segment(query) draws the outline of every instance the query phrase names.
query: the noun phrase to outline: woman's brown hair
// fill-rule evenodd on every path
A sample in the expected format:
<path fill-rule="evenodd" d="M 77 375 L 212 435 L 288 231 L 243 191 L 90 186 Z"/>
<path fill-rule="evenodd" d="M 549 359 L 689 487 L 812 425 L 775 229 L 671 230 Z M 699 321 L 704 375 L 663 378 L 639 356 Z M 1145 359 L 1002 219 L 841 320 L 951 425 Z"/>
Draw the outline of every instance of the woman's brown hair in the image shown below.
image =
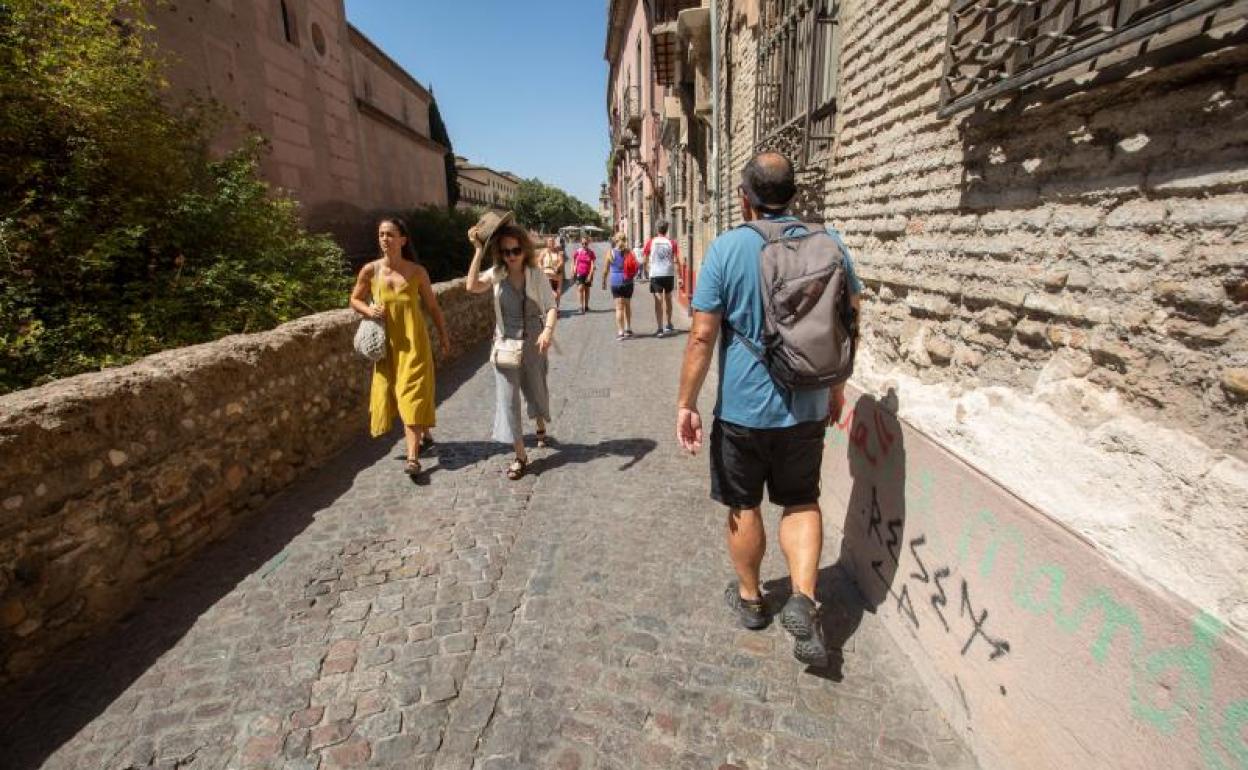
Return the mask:
<path fill-rule="evenodd" d="M 500 243 L 504 238 L 509 237 L 516 239 L 524 253 L 524 262 L 526 267 L 533 268 L 537 266 L 537 259 L 534 245 L 526 229 L 513 224 L 507 224 L 498 228 L 491 239 L 490 246 L 494 267 L 506 271 L 505 263 L 501 255 Z"/>

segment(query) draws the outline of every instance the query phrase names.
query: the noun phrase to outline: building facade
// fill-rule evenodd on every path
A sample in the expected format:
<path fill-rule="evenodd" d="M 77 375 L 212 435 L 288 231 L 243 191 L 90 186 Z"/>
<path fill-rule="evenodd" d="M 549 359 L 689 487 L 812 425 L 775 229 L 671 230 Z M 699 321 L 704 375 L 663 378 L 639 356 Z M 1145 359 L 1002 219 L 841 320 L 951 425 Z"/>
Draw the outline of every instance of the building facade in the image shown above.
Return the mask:
<path fill-rule="evenodd" d="M 516 196 L 521 179 L 510 172 L 500 172 L 486 166 L 475 164 L 461 156 L 456 156 L 456 166 L 459 195 L 457 206 L 461 208 L 477 208 L 509 209 Z"/>
<path fill-rule="evenodd" d="M 856 382 L 870 393 L 893 393 L 890 407 L 989 478 L 1090 543 L 1114 568 L 1180 598 L 1237 645 L 1248 638 L 1248 416 L 1248 28 L 1248 3 L 1241 0 L 890 0 L 707 0 L 677 12 L 674 36 L 657 20 L 660 3 L 645 3 L 656 90 L 662 94 L 658 132 L 667 182 L 633 201 L 638 170 L 627 162 L 630 138 L 614 118 L 631 82 L 618 74 L 629 62 L 628 15 L 612 4 L 610 99 L 614 162 L 608 166 L 615 217 L 624 225 L 651 207 L 673 223 L 692 266 L 681 282 L 688 289 L 710 238 L 741 221 L 738 186 L 746 160 L 761 149 L 781 150 L 795 162 L 799 177 L 798 215 L 839 227 L 867 286 Z M 1076 744 L 1097 721 L 1062 717 L 1040 742 L 1000 766 L 1053 766 L 1059 757 L 1084 757 L 1083 766 L 1127 767 Z M 1009 713 L 1005 686 L 988 694 L 963 692 L 951 675 L 929 683 L 965 727 L 994 735 L 983 713 Z M 1191 749 L 1191 767 L 1230 767 L 1245 749 L 1240 733 L 1203 745 L 1207 733 L 1185 728 L 1166 759 Z M 1011 740 L 996 734 L 976 746 L 998 759 Z M 1235 699 L 1219 698 L 1227 730 L 1235 730 Z M 991 542 L 991 558 L 1023 548 L 1001 538 Z M 1166 718 L 1204 713 L 1175 700 Z M 1056 604 L 1064 576 L 1053 574 L 1044 585 Z M 670 83 L 662 80 L 665 54 L 678 65 Z M 1072 622 L 1075 606 L 1052 610 Z M 906 479 L 905 498 L 924 480 Z"/>
<path fill-rule="evenodd" d="M 695 283 L 702 250 L 716 232 L 712 214 L 713 200 L 708 190 L 709 161 L 712 156 L 712 93 L 710 8 L 695 0 L 619 1 L 610 3 L 606 55 L 610 70 L 607 99 L 610 140 L 603 218 L 628 237 L 630 243 L 639 244 L 654 234 L 658 221 L 669 222 L 669 235 L 678 242 L 682 253 L 688 256 L 678 279 L 680 296 L 686 303 Z"/>
<path fill-rule="evenodd" d="M 347 21 L 342 0 L 262 0 L 258 2 L 229 1 L 190 5 L 152 4 L 150 13 L 157 45 L 168 61 L 167 75 L 176 92 L 209 95 L 237 114 L 238 120 L 220 138 L 221 147 L 233 146 L 246 133 L 259 131 L 272 147 L 262 161 L 263 174 L 271 183 L 290 192 L 301 204 L 309 228 L 332 232 L 352 255 L 375 251 L 373 221 L 378 212 L 447 204 L 445 147 L 430 138 L 429 114 L 433 95 Z"/>

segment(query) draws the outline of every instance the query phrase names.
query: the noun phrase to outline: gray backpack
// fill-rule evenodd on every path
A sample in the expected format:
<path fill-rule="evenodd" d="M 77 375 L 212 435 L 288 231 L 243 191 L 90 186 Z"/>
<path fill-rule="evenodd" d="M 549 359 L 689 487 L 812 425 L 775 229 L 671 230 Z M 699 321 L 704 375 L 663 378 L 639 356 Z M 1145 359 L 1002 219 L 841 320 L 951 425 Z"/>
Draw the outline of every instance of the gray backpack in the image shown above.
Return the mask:
<path fill-rule="evenodd" d="M 789 391 L 817 389 L 845 382 L 852 374 L 858 335 L 856 312 L 852 308 L 845 246 L 822 226 L 792 221 L 782 222 L 759 220 L 743 225 L 757 231 L 765 240 L 759 261 L 764 317 L 762 347 L 728 326 L 764 366 L 777 384 Z"/>

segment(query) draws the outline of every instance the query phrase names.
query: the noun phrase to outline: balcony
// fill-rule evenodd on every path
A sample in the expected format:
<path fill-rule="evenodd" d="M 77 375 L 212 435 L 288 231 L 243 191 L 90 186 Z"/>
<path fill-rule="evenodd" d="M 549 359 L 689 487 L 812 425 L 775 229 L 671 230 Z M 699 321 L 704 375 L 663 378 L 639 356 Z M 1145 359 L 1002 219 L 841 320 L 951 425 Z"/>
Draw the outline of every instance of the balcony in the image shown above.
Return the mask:
<path fill-rule="evenodd" d="M 628 86 L 623 89 L 620 111 L 622 126 L 625 130 L 631 129 L 635 132 L 640 131 L 642 116 L 641 94 L 639 86 Z"/>

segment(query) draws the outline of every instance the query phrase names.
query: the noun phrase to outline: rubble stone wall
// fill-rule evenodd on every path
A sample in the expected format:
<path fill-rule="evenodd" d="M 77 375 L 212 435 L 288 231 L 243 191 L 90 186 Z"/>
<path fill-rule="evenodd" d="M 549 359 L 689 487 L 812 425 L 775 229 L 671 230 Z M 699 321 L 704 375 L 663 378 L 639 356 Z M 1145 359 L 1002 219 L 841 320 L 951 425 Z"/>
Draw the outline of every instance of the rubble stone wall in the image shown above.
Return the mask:
<path fill-rule="evenodd" d="M 1136 73 L 1133 77 L 1031 105 L 937 117 L 948 18 L 947 1 L 842 2 L 843 39 L 837 144 L 830 158 L 808 173 L 802 213 L 835 223 L 845 233 L 869 290 L 866 341 L 878 361 L 926 379 L 1031 390 L 1046 369 L 1120 396 L 1124 408 L 1147 420 L 1190 433 L 1217 449 L 1248 458 L 1248 178 L 1248 79 L 1244 46 Z M 754 139 L 748 104 L 754 93 L 752 65 L 759 33 L 739 10 L 725 15 L 727 68 L 731 75 L 724 195 L 736 221 L 735 186 Z M 1080 404 L 1068 403 L 1065 414 L 1078 421 Z"/>
<path fill-rule="evenodd" d="M 0 681 L 27 674 L 66 643 L 90 633 L 127 612 L 149 588 L 209 542 L 221 537 L 299 475 L 321 464 L 366 430 L 370 367 L 354 354 L 351 343 L 358 318 L 351 310 L 312 315 L 269 331 L 159 353 L 130 366 L 74 377 L 0 398 Z M 494 327 L 489 295 L 468 295 L 461 280 L 435 285 L 457 352 L 489 338 Z"/>

